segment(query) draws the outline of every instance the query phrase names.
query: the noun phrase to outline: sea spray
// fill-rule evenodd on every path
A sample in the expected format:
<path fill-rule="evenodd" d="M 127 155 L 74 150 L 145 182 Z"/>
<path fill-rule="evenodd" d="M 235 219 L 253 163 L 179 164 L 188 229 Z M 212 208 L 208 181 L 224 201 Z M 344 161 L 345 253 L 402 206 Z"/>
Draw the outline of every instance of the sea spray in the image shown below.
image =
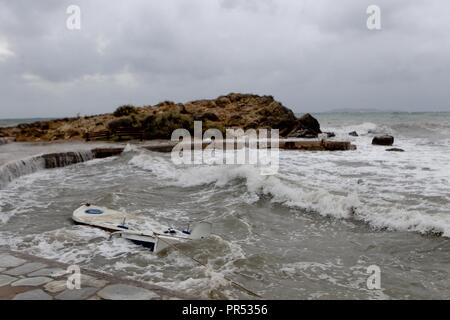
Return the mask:
<path fill-rule="evenodd" d="M 376 229 L 386 229 L 394 231 L 411 231 L 426 234 L 430 233 L 450 237 L 450 217 L 439 213 L 433 214 L 417 211 L 412 208 L 402 210 L 391 204 L 387 209 L 385 200 L 378 200 L 378 206 L 372 204 L 371 191 L 370 187 L 366 186 L 363 179 L 356 180 L 346 179 L 335 180 L 329 169 L 321 168 L 324 173 L 319 173 L 318 164 L 310 163 L 314 159 L 308 155 L 306 159 L 299 155 L 295 156 L 283 152 L 284 165 L 293 170 L 299 170 L 297 162 L 304 161 L 303 172 L 309 174 L 305 177 L 298 176 L 286 170 L 275 176 L 262 176 L 256 166 L 248 165 L 214 165 L 176 166 L 166 157 L 144 152 L 135 155 L 129 162 L 130 165 L 146 170 L 151 171 L 162 185 L 184 188 L 205 187 L 212 184 L 215 188 L 232 189 L 244 184 L 247 192 L 255 202 L 263 198 L 269 197 L 270 201 L 287 207 L 338 219 L 349 219 L 366 223 Z M 345 171 L 350 170 L 353 175 L 358 170 L 364 173 L 373 167 L 342 167 L 338 170 Z M 390 167 L 383 166 L 383 170 L 379 169 L 379 173 L 392 175 Z M 334 161 L 341 161 L 341 156 L 335 154 L 336 160 L 330 158 L 330 164 Z M 316 172 L 313 178 L 307 178 L 312 172 Z"/>
<path fill-rule="evenodd" d="M 30 174 L 40 170 L 45 169 L 45 160 L 40 156 L 34 156 L 36 157 L 31 157 L 24 159 L 10 162 L 0 167 L 0 189 L 5 187 L 9 183 L 14 180 L 22 176 Z"/>
<path fill-rule="evenodd" d="M 7 184 L 20 177 L 26 175 L 45 169 L 64 167 L 70 165 L 88 161 L 94 159 L 94 155 L 92 151 L 85 151 L 67 152 L 38 155 L 19 160 L 9 162 L 0 167 L 0 189 L 4 188 Z"/>

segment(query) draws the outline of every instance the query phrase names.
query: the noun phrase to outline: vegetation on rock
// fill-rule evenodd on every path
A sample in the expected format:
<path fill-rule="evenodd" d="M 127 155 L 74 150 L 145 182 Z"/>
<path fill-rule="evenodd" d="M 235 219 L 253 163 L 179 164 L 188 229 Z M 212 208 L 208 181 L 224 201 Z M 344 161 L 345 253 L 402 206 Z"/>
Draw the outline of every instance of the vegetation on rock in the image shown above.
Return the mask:
<path fill-rule="evenodd" d="M 121 117 L 126 116 L 137 113 L 136 107 L 135 107 L 131 105 L 124 105 L 119 107 L 114 111 L 113 115 L 116 117 Z"/>
<path fill-rule="evenodd" d="M 172 132 L 176 129 L 183 128 L 193 132 L 194 121 L 203 121 L 203 129 L 216 128 L 224 132 L 226 128 L 261 129 L 280 129 L 280 136 L 296 136 L 315 137 L 321 132 L 319 122 L 308 114 L 298 119 L 292 111 L 270 96 L 260 96 L 252 94 L 242 94 L 232 93 L 212 100 L 200 100 L 188 102 L 184 104 L 166 101 L 153 106 L 136 107 L 129 105 L 125 105 L 116 109 L 114 113 L 74 118 L 69 118 L 25 124 L 10 128 L 0 128 L 0 136 L 14 137 L 16 141 L 43 141 L 66 140 L 81 140 L 88 134 L 109 131 L 113 140 L 116 130 L 143 130 L 145 139 L 170 139 Z"/>

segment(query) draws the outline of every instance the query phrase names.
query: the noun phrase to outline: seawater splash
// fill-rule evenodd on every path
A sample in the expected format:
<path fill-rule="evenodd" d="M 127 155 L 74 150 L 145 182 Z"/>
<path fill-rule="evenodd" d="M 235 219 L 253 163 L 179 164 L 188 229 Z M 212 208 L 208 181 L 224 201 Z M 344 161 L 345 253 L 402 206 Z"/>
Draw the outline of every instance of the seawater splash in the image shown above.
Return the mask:
<path fill-rule="evenodd" d="M 88 151 L 67 152 L 47 154 L 39 155 L 19 160 L 9 162 L 0 167 L 0 189 L 4 188 L 4 187 L 15 179 L 25 175 L 31 174 L 40 170 L 46 169 L 63 167 L 74 164 L 88 161 L 94 159 L 94 153 L 88 150 Z"/>
<path fill-rule="evenodd" d="M 210 186 L 217 190 L 236 190 L 244 185 L 251 203 L 264 198 L 272 202 L 291 208 L 296 208 L 324 216 L 363 222 L 376 229 L 385 229 L 393 231 L 409 231 L 450 237 L 450 219 L 445 206 L 439 202 L 446 197 L 439 192 L 439 181 L 444 186 L 446 181 L 443 172 L 425 171 L 418 169 L 411 169 L 407 176 L 398 176 L 397 170 L 402 170 L 402 159 L 392 159 L 390 154 L 386 152 L 374 157 L 384 160 L 361 166 L 341 166 L 342 159 L 340 155 L 325 154 L 328 165 L 316 161 L 319 155 L 282 153 L 283 171 L 274 176 L 261 176 L 256 167 L 249 165 L 220 165 L 176 166 L 166 157 L 145 152 L 133 156 L 129 161 L 130 165 L 150 172 L 158 178 L 159 183 L 167 187 L 190 188 L 204 188 Z M 389 184 L 369 179 L 366 172 L 376 172 L 377 176 L 393 181 L 401 186 L 400 193 L 391 189 Z M 420 199 L 416 199 L 413 195 L 408 195 L 406 201 L 414 201 L 421 203 L 421 207 L 402 202 L 405 196 L 401 191 L 405 184 L 412 191 L 417 189 Z M 427 193 L 419 192 L 424 179 L 433 179 L 436 190 L 428 188 Z M 336 167 L 340 170 L 342 177 L 335 173 Z M 379 192 L 380 196 L 373 198 L 374 191 Z M 363 157 L 371 156 L 366 150 Z M 417 159 L 423 166 L 425 161 Z M 389 202 L 391 198 L 397 200 L 393 203 Z M 297 174 L 301 169 L 302 175 Z M 299 162 L 304 164 L 299 166 Z"/>
<path fill-rule="evenodd" d="M 41 157 L 45 159 L 45 168 L 49 169 L 52 168 L 58 168 L 91 160 L 95 158 L 94 152 L 89 150 L 87 151 L 67 152 L 42 155 Z"/>
<path fill-rule="evenodd" d="M 317 213 L 323 216 L 331 216 L 337 218 L 348 218 L 352 216 L 354 208 L 361 204 L 357 194 L 353 193 L 342 195 L 334 194 L 324 190 L 306 190 L 283 174 L 275 176 L 267 176 L 261 175 L 259 169 L 252 165 L 208 165 L 177 167 L 168 160 L 162 157 L 143 152 L 130 159 L 129 164 L 151 172 L 163 180 L 167 186 L 186 188 L 199 187 L 212 184 L 216 187 L 235 187 L 243 182 L 249 195 L 256 195 L 256 199 L 266 196 L 270 197 L 272 202 L 292 207 L 296 207 Z"/>
<path fill-rule="evenodd" d="M 4 188 L 7 184 L 21 176 L 27 175 L 43 169 L 45 169 L 45 160 L 41 157 L 32 157 L 11 162 L 4 165 L 0 167 L 0 188 Z"/>

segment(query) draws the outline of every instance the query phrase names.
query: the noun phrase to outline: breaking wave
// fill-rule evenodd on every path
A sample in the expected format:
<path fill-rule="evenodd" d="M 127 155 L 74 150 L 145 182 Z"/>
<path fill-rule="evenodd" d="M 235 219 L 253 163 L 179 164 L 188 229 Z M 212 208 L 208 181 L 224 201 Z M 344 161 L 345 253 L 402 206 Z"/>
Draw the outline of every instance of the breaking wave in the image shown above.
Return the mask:
<path fill-rule="evenodd" d="M 40 170 L 45 169 L 45 160 L 41 157 L 31 157 L 29 158 L 11 162 L 4 165 L 0 167 L 0 189 L 4 187 L 13 180 L 18 178 L 22 176 L 30 174 Z"/>
<path fill-rule="evenodd" d="M 308 181 L 309 177 L 296 177 L 296 182 L 291 175 L 282 172 L 272 176 L 261 175 L 259 170 L 255 166 L 247 165 L 239 165 L 231 166 L 223 165 L 207 166 L 177 167 L 171 163 L 169 159 L 148 153 L 141 153 L 136 155 L 130 160 L 129 164 L 152 172 L 161 184 L 184 188 L 205 188 L 212 185 L 216 188 L 222 188 L 232 190 L 244 185 L 246 192 L 244 201 L 255 201 L 269 197 L 270 201 L 291 208 L 297 208 L 309 213 L 314 213 L 339 219 L 349 219 L 366 223 L 375 229 L 385 229 L 393 231 L 411 231 L 426 234 L 431 233 L 450 237 L 450 215 L 442 214 L 431 214 L 415 208 L 392 206 L 377 206 L 383 200 L 373 199 L 373 193 L 360 191 L 354 188 L 338 191 L 330 182 L 329 184 L 317 175 L 311 178 L 319 181 L 313 186 Z"/>
<path fill-rule="evenodd" d="M 348 132 L 356 131 L 361 136 L 373 136 L 379 134 L 389 134 L 407 139 L 427 138 L 431 141 L 446 139 L 450 138 L 450 119 L 447 120 L 445 113 L 440 119 L 438 114 L 428 118 L 426 117 L 422 118 L 417 115 L 410 115 L 410 117 L 405 119 L 403 115 L 399 118 L 394 114 L 390 114 L 390 117 L 384 116 L 386 117 L 379 120 L 382 121 L 378 123 L 363 121 L 358 124 L 353 123 L 349 124 L 345 122 L 340 125 L 336 126 L 337 121 L 333 121 L 333 126 L 329 127 L 324 125 L 324 131 L 332 131 L 341 137 L 348 136 Z"/>
<path fill-rule="evenodd" d="M 80 151 L 76 152 L 59 153 L 34 156 L 19 160 L 12 161 L 0 166 L 0 189 L 4 188 L 7 184 L 20 177 L 48 168 L 64 167 L 70 165 L 91 160 L 95 157 L 91 151 Z"/>

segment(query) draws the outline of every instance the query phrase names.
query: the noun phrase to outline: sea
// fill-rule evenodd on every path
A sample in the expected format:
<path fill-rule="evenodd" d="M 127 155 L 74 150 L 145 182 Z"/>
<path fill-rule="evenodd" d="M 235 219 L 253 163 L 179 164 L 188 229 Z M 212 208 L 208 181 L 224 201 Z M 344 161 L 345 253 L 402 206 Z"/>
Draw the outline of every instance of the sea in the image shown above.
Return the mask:
<path fill-rule="evenodd" d="M 319 121 L 323 130 L 336 133 L 335 140 L 350 141 L 358 147 L 353 151 L 315 152 L 281 151 L 278 174 L 261 176 L 259 169 L 251 165 L 175 165 L 168 154 L 147 151 L 135 146 L 128 146 L 122 156 L 94 160 L 58 169 L 45 170 L 31 157 L 37 154 L 68 150 L 86 153 L 93 145 L 71 143 L 53 144 L 10 143 L 0 146 L 0 246 L 23 252 L 162 286 L 198 297 L 214 299 L 255 299 L 251 295 L 226 280 L 231 279 L 266 299 L 450 299 L 450 113 L 321 113 L 313 114 Z M 213 222 L 213 234 L 209 239 L 194 242 L 155 255 L 142 247 L 120 238 L 109 239 L 109 233 L 89 227 L 73 225 L 71 213 L 85 201 L 146 217 L 149 230 L 154 226 L 183 228 L 200 221 Z M 401 148 L 405 152 L 387 152 L 388 147 L 371 145 L 373 136 L 389 133 L 395 137 L 394 148 Z M 352 131 L 357 131 L 358 137 L 348 136 Z M 200 261 L 207 267 L 197 264 L 191 257 Z M 6 121 L 0 120 L 1 125 L 12 125 Z"/>

